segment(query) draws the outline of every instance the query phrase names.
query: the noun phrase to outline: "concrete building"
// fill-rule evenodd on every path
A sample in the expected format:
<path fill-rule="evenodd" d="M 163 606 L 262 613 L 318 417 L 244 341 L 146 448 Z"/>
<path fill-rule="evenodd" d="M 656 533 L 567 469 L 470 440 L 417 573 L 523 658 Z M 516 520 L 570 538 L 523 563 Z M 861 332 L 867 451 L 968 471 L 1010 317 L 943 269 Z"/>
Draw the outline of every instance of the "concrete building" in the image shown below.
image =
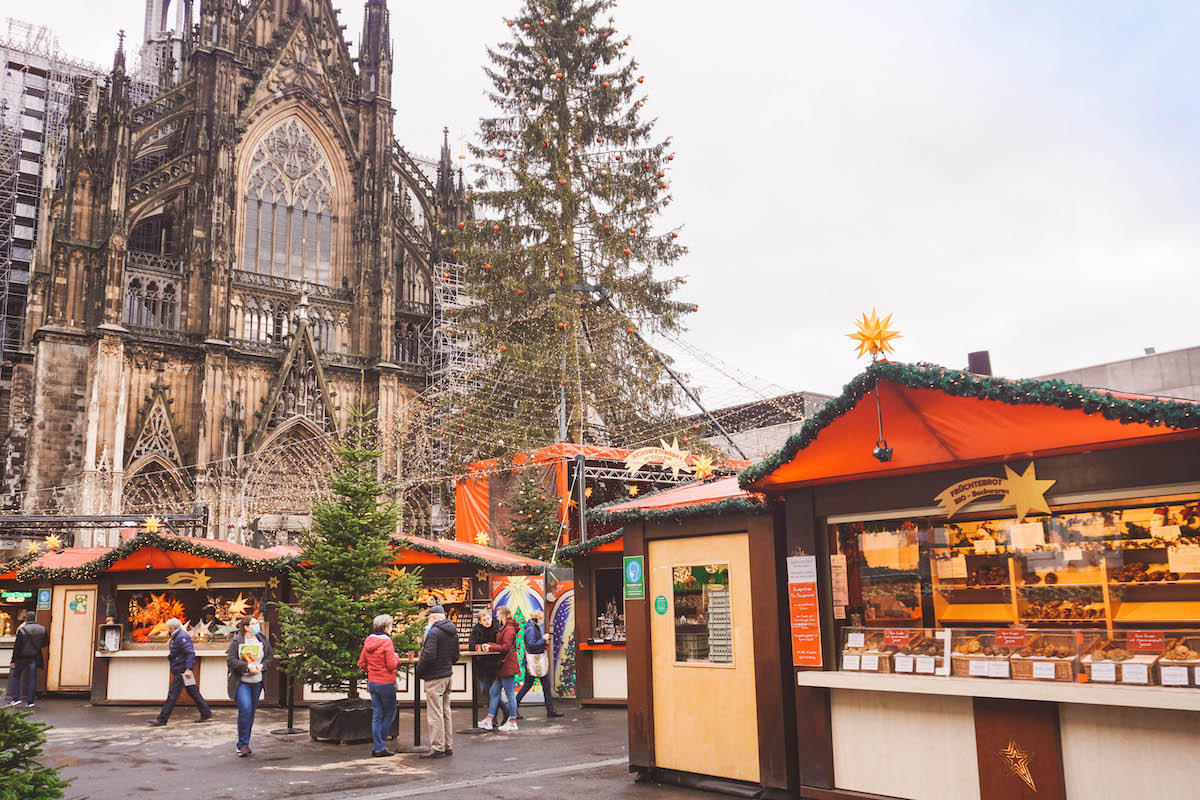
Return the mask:
<path fill-rule="evenodd" d="M 1160 353 L 1150 352 L 1142 356 L 1041 376 L 1045 379 L 1058 379 L 1088 387 L 1106 388 L 1118 391 L 1200 401 L 1200 346 Z"/>

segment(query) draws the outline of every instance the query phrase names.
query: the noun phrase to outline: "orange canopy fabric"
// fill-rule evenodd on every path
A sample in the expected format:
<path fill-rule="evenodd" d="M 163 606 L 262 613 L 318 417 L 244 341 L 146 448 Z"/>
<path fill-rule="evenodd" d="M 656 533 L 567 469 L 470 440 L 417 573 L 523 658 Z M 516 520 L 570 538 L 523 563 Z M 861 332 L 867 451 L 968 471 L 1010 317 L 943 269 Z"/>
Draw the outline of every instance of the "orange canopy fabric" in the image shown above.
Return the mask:
<path fill-rule="evenodd" d="M 750 484 L 752 488 L 769 491 L 808 485 L 937 470 L 974 463 L 996 462 L 1126 446 L 1147 442 L 1200 438 L 1200 429 L 1181 429 L 1138 422 L 1126 423 L 1079 409 L 1046 404 L 1018 404 L 951 394 L 938 389 L 910 387 L 881 377 L 872 389 L 866 392 L 850 410 L 821 428 L 813 440 L 786 462 Z M 879 462 L 872 453 L 879 435 L 876 401 L 878 395 L 884 438 L 894 453 L 890 462 Z M 1129 400 L 1148 399 L 1110 392 L 1107 396 Z"/>

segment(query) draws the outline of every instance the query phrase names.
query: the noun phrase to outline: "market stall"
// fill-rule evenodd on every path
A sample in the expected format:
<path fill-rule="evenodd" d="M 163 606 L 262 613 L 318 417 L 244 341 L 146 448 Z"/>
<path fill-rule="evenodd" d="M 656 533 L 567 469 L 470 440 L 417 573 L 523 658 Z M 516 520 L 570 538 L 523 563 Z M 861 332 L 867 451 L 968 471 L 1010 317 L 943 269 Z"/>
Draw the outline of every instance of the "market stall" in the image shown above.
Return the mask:
<path fill-rule="evenodd" d="M 395 534 L 396 548 L 391 568 L 400 571 L 420 568 L 422 585 L 418 600 L 423 611 L 433 605 L 442 605 L 459 632 L 460 649 L 466 649 L 475 614 L 482 609 L 491 609 L 495 597 L 493 583 L 499 581 L 510 594 L 519 586 L 527 587 L 539 609 L 544 606 L 544 574 L 548 565 L 543 562 L 484 545 L 452 540 L 433 540 L 407 534 Z M 466 704 L 470 703 L 473 660 L 464 658 L 455 665 L 451 683 L 452 702 Z M 323 691 L 320 686 L 305 686 L 297 701 L 314 702 L 336 699 L 345 696 Z M 402 702 L 413 700 L 414 683 L 410 674 L 402 671 L 398 676 L 399 697 Z M 505 595 L 504 600 L 511 604 L 516 596 Z M 507 584 L 515 578 L 521 578 L 512 587 Z"/>
<path fill-rule="evenodd" d="M 818 603 L 793 619 L 793 696 L 794 756 L 803 796 L 820 799 L 990 800 L 1168 795 L 1189 783 L 1200 738 L 1200 407 L 1193 403 L 1129 396 L 1047 381 L 1009 381 L 927 366 L 875 362 L 772 457 L 741 474 L 742 485 L 780 500 L 781 549 L 788 554 L 789 576 L 778 597 L 814 596 Z M 796 647 L 797 633 L 818 636 L 816 648 Z"/>

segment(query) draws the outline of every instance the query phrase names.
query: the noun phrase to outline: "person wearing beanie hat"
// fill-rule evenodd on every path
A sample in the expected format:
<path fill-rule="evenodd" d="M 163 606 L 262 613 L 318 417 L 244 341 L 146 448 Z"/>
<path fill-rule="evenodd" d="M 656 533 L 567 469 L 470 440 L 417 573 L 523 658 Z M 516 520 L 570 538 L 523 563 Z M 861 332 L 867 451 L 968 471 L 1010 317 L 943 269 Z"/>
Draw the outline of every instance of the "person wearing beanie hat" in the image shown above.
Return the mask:
<path fill-rule="evenodd" d="M 452 668 L 459 658 L 458 631 L 453 622 L 447 619 L 443 605 L 433 605 L 428 612 L 430 626 L 426 635 L 421 655 L 414 671 L 414 678 L 425 681 L 431 746 L 430 753 L 422 754 L 421 758 L 440 758 L 453 754 L 453 728 L 450 697 Z"/>

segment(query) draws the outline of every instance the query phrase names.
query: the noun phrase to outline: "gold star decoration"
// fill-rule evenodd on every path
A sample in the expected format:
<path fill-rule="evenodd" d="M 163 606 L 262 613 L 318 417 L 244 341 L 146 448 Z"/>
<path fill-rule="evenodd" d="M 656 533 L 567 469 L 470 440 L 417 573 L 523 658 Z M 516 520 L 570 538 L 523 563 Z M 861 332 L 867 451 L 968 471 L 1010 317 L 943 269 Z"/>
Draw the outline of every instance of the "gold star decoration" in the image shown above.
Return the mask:
<path fill-rule="evenodd" d="M 892 317 L 890 314 L 881 321 L 873 307 L 870 317 L 864 313 L 861 320 L 855 321 L 859 331 L 846 335 L 850 338 L 858 342 L 857 358 L 869 353 L 874 357 L 894 351 L 891 345 L 891 339 L 900 338 L 901 334 L 889 328 Z"/>
<path fill-rule="evenodd" d="M 694 475 L 697 480 L 702 480 L 714 476 L 714 467 L 712 458 L 706 455 L 698 457 L 694 469 Z"/>
<path fill-rule="evenodd" d="M 629 496 L 634 497 L 638 495 L 640 490 L 637 485 L 632 485 L 628 487 L 628 492 Z"/>
<path fill-rule="evenodd" d="M 490 539 L 489 535 L 486 531 L 478 532 L 475 537 L 475 543 L 482 546 L 488 546 L 490 543 Z"/>
<path fill-rule="evenodd" d="M 591 498 L 593 491 L 593 487 L 585 487 L 584 494 L 586 498 Z"/>
<path fill-rule="evenodd" d="M 488 573 L 486 569 L 481 568 L 475 573 L 475 577 L 478 582 L 486 582 L 488 578 Z"/>
<path fill-rule="evenodd" d="M 1037 788 L 1029 765 L 1034 754 L 1024 750 L 1012 739 L 1007 746 L 999 751 L 998 755 L 1005 764 L 1010 775 L 1014 775 L 1021 779 L 1032 791 L 1036 792 Z"/>
<path fill-rule="evenodd" d="M 62 549 L 63 546 L 61 538 L 56 534 L 52 534 L 46 538 L 44 543 L 47 550 L 57 550 Z"/>
<path fill-rule="evenodd" d="M 271 589 L 278 589 L 280 584 L 278 577 L 271 577 L 267 582 L 268 587 Z"/>
<path fill-rule="evenodd" d="M 144 532 L 153 534 L 160 532 L 162 525 L 162 520 L 156 516 L 148 516 L 143 522 L 143 528 Z"/>
<path fill-rule="evenodd" d="M 389 575 L 394 578 L 403 578 L 407 573 L 407 569 L 402 567 L 398 568 L 395 566 L 391 566 L 386 570 Z"/>
<path fill-rule="evenodd" d="M 174 586 L 181 584 L 185 584 L 189 585 L 194 589 L 208 588 L 211 577 L 207 575 L 205 570 L 195 570 L 191 572 L 178 572 L 168 575 L 166 580 L 169 585 Z"/>
<path fill-rule="evenodd" d="M 1044 497 L 1046 491 L 1055 484 L 1056 480 L 1040 480 L 1036 478 L 1035 465 L 1031 462 L 1025 472 L 1019 475 L 1005 464 L 1006 477 L 1004 483 L 1008 501 L 1015 506 L 1019 523 L 1023 522 L 1029 511 L 1040 511 L 1050 515 L 1050 509 Z"/>
<path fill-rule="evenodd" d="M 245 597 L 239 592 L 237 598 L 229 603 L 228 611 L 231 617 L 236 619 L 246 615 L 249 611 L 250 599 Z"/>

